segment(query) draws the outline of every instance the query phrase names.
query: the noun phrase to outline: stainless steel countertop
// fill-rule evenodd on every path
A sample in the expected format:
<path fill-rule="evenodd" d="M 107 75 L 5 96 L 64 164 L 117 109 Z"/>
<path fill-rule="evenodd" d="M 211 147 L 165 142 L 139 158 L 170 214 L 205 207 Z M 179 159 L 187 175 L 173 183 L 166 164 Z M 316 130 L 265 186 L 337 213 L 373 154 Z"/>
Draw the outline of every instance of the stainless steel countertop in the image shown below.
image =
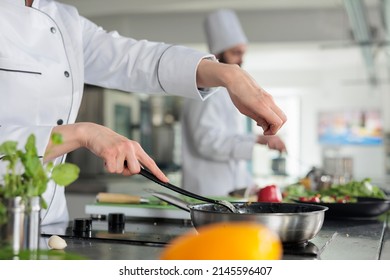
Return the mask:
<path fill-rule="evenodd" d="M 135 219 L 126 221 L 124 233 L 108 233 L 108 223 L 104 220 L 93 220 L 91 237 L 82 238 L 73 236 L 72 229 L 72 222 L 66 225 L 54 225 L 42 228 L 42 237 L 41 244 L 43 248 L 46 246 L 48 238 L 55 233 L 61 236 L 67 241 L 66 252 L 80 255 L 87 259 L 98 260 L 157 260 L 162 250 L 171 239 L 189 230 L 195 230 L 192 226 L 190 221 L 182 220 L 169 220 Z M 355 260 L 390 260 L 390 248 L 389 215 L 381 215 L 378 219 L 368 220 L 330 220 L 326 219 L 321 230 L 317 236 L 313 238 L 305 248 L 285 248 L 284 259 Z"/>

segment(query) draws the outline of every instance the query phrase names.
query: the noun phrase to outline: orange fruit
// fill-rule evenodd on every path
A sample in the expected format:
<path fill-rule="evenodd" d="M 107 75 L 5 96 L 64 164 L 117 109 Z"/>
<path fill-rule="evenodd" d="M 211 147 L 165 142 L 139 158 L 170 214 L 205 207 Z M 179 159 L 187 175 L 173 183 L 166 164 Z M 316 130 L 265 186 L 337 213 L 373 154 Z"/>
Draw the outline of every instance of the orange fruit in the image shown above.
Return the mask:
<path fill-rule="evenodd" d="M 197 229 L 197 232 L 191 231 L 175 238 L 164 249 L 159 258 L 163 260 L 274 260 L 281 259 L 282 255 L 282 244 L 278 235 L 265 226 L 257 223 L 244 221 L 246 222 L 223 222 L 207 225 Z"/>

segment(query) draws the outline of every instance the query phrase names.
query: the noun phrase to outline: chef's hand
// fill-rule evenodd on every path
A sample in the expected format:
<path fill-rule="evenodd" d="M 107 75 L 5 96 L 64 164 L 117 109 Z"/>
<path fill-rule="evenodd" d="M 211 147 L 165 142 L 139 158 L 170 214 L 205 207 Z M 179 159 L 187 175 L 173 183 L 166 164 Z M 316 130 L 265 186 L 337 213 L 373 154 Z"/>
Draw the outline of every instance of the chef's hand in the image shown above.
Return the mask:
<path fill-rule="evenodd" d="M 249 74 L 237 65 L 219 63 L 208 59 L 204 59 L 199 63 L 197 74 L 197 81 L 198 87 L 210 87 L 221 86 L 226 87 L 234 104 L 240 112 L 256 121 L 257 125 L 261 126 L 264 132 L 264 135 L 274 135 L 280 129 L 287 119 L 283 112 L 275 103 L 272 96 L 259 86 Z"/>
<path fill-rule="evenodd" d="M 285 144 L 279 136 L 273 135 L 259 135 L 257 138 L 257 143 L 264 145 L 267 145 L 270 149 L 277 150 L 281 153 L 286 152 L 287 152 L 287 150 Z"/>
<path fill-rule="evenodd" d="M 94 123 L 84 122 L 67 125 L 63 125 L 54 127 L 52 133 L 58 133 L 62 135 L 63 139 L 63 143 L 58 145 L 49 144 L 46 150 L 44 161 L 52 160 L 59 156 L 82 147 L 86 148 L 96 155 L 104 160 L 106 170 L 111 173 L 119 173 L 128 176 L 140 173 L 141 165 L 145 167 L 158 178 L 167 183 L 168 179 L 158 167 L 152 158 L 147 155 L 138 142 L 130 140 L 108 128 Z"/>

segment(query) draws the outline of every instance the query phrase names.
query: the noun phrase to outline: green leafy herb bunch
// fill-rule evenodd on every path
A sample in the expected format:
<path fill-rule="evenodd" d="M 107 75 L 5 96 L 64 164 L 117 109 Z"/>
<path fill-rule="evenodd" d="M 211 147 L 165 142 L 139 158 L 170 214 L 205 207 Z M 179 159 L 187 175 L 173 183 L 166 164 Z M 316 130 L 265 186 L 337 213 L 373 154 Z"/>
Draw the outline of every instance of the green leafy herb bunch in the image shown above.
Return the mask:
<path fill-rule="evenodd" d="M 0 145 L 0 155 L 1 161 L 8 162 L 5 172 L 0 179 L 0 224 L 4 221 L 6 209 L 1 200 L 19 196 L 24 200 L 32 197 L 39 196 L 42 208 L 47 209 L 46 203 L 42 196 L 46 189 L 48 183 L 52 180 L 59 185 L 66 186 L 72 183 L 78 178 L 80 170 L 78 166 L 70 163 L 62 163 L 56 166 L 51 162 L 44 164 L 41 156 L 38 155 L 36 144 L 36 137 L 32 133 L 28 138 L 23 151 L 19 149 L 17 141 L 6 141 Z M 55 145 L 62 143 L 62 138 L 60 134 L 53 134 L 51 139 Z"/>

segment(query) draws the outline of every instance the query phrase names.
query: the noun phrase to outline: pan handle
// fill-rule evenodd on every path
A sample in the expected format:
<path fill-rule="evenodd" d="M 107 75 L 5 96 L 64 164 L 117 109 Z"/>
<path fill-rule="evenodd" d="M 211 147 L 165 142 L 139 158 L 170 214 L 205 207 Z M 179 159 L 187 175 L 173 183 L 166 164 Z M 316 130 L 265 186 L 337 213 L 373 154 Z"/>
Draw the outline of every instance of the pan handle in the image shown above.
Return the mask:
<path fill-rule="evenodd" d="M 190 212 L 190 208 L 191 204 L 177 197 L 170 194 L 159 192 L 152 192 L 152 195 L 155 197 L 159 198 L 159 199 L 164 201 L 179 208 L 188 212 Z"/>

